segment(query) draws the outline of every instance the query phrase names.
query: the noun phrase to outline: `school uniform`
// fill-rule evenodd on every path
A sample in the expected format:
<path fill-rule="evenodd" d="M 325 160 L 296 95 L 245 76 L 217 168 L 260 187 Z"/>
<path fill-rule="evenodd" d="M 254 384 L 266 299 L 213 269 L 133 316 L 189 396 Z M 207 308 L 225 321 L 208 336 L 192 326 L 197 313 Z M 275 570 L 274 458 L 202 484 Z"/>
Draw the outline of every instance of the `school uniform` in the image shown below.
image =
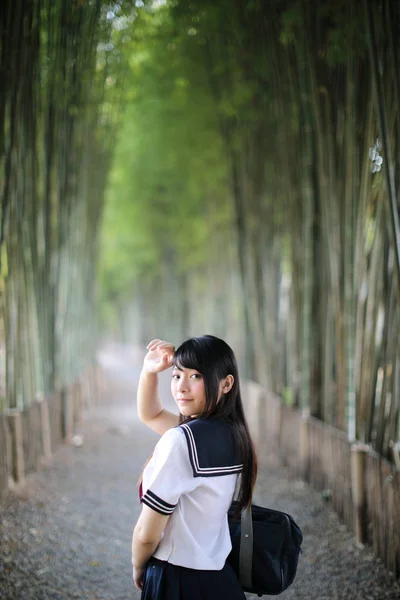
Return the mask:
<path fill-rule="evenodd" d="M 219 418 L 195 419 L 169 430 L 163 435 L 156 446 L 152 457 L 143 473 L 141 501 L 155 511 L 170 517 L 160 542 L 146 569 L 142 594 L 142 600 L 226 600 L 243 600 L 245 596 L 237 579 L 226 559 L 231 549 L 231 544 L 227 516 L 242 466 L 237 456 L 232 429 L 228 423 Z"/>

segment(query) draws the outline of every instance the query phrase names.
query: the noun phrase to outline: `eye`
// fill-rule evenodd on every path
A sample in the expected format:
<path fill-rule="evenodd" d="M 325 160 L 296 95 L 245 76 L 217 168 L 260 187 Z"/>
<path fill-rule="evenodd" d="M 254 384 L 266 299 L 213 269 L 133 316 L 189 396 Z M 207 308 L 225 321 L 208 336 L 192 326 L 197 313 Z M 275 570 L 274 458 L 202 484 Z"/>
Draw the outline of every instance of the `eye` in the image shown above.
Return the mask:
<path fill-rule="evenodd" d="M 180 377 L 180 375 L 178 374 L 173 374 L 172 377 L 172 379 L 178 380 Z"/>
<path fill-rule="evenodd" d="M 192 374 L 191 377 L 192 378 L 196 379 L 200 379 L 202 378 L 201 374 L 195 373 L 196 374 Z"/>

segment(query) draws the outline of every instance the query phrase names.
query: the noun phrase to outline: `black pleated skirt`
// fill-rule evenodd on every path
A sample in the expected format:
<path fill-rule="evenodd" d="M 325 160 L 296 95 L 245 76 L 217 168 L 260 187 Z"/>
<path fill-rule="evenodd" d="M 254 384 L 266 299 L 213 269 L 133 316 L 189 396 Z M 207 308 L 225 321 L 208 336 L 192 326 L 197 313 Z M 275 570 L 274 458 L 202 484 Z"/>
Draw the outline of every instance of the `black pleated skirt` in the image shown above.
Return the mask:
<path fill-rule="evenodd" d="M 146 569 L 141 600 L 245 600 L 245 595 L 235 574 L 228 563 L 220 571 L 210 570 L 197 570 L 174 565 L 152 557 Z"/>

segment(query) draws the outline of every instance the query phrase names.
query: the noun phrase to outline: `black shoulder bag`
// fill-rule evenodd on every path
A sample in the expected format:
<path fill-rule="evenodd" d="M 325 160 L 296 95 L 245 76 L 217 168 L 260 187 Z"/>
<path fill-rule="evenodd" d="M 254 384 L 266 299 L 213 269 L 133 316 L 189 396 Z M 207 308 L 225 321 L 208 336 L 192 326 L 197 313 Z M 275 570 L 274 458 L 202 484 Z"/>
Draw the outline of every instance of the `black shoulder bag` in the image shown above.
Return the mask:
<path fill-rule="evenodd" d="M 237 502 L 233 502 L 228 513 L 228 520 L 232 544 L 232 549 L 228 559 L 240 582 L 244 591 L 260 595 L 279 595 L 293 582 L 297 569 L 299 555 L 303 538 L 302 532 L 291 516 L 282 512 L 254 505 L 243 511 L 240 518 L 236 518 Z"/>

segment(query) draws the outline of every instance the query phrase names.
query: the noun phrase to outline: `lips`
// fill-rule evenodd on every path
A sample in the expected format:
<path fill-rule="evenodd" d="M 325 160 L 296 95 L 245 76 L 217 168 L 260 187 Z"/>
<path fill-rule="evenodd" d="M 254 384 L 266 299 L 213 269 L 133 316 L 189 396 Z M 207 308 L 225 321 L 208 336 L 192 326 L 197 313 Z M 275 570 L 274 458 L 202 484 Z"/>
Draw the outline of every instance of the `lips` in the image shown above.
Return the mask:
<path fill-rule="evenodd" d="M 178 402 L 191 402 L 192 400 L 193 399 L 182 398 L 178 398 Z"/>

